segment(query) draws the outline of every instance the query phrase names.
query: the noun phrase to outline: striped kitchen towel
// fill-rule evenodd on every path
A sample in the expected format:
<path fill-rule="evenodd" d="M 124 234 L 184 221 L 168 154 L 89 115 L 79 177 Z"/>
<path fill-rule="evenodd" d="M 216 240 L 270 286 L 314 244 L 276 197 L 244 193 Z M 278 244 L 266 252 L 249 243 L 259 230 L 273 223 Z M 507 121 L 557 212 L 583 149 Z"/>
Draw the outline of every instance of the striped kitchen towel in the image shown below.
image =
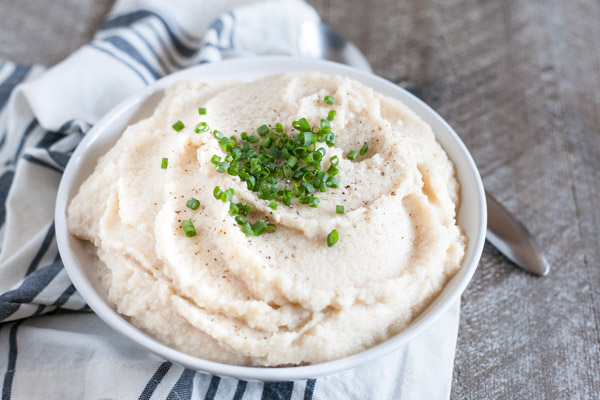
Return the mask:
<path fill-rule="evenodd" d="M 46 70 L 42 66 L 19 65 L 6 61 L 0 63 L 0 379 L 3 399 L 135 399 L 331 399 L 344 398 L 367 399 L 440 399 L 449 397 L 458 322 L 458 304 L 419 337 L 397 352 L 358 368 L 335 375 L 297 382 L 248 382 L 198 373 L 154 356 L 113 331 L 91 312 L 70 281 L 61 262 L 55 239 L 53 217 L 56 194 L 62 171 L 80 140 L 95 122 L 118 102 L 163 76 L 189 66 L 249 55 L 274 54 L 296 55 L 296 36 L 300 22 L 319 19 L 311 6 L 296 0 L 268 1 L 183 1 L 120 0 L 91 42 L 54 67 Z"/>

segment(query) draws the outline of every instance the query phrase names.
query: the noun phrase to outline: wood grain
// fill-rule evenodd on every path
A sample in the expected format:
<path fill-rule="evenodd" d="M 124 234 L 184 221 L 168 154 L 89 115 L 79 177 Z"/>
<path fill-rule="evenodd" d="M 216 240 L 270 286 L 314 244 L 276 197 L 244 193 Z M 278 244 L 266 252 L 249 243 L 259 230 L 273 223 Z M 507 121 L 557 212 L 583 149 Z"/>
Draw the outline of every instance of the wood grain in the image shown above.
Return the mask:
<path fill-rule="evenodd" d="M 553 269 L 548 277 L 537 278 L 517 269 L 488 244 L 476 274 L 463 297 L 452 396 L 457 399 L 512 398 L 519 399 L 600 398 L 600 141 L 600 2 L 591 0 L 516 0 L 502 1 L 468 0 L 380 0 L 369 2 L 354 0 L 308 0 L 329 24 L 363 50 L 378 75 L 409 88 L 437 110 L 455 128 L 470 149 L 480 169 L 487 189 L 528 226 L 546 252 Z M 61 0 L 60 13 L 31 0 L 0 5 L 0 58 L 51 65 L 91 38 L 112 0 L 86 1 Z"/>
<path fill-rule="evenodd" d="M 369 3 L 337 0 L 309 0 L 319 11 L 325 20 L 364 51 L 378 74 L 400 84 L 408 85 L 452 124 L 470 149 L 481 171 L 487 189 L 528 226 L 546 252 L 553 269 L 548 277 L 537 278 L 518 270 L 488 244 L 474 279 L 464 294 L 452 394 L 452 398 L 586 398 L 598 398 L 600 391 L 600 211 L 600 74 L 600 23 L 600 4 L 596 1 L 516 1 L 496 2 L 472 0 L 432 1 L 381 1 Z"/>
<path fill-rule="evenodd" d="M 0 58 L 20 63 L 35 63 L 49 66 L 57 63 L 82 45 L 90 40 L 115 0 L 64 0 L 49 2 L 42 2 L 35 0 L 1 0 L 0 5 Z"/>

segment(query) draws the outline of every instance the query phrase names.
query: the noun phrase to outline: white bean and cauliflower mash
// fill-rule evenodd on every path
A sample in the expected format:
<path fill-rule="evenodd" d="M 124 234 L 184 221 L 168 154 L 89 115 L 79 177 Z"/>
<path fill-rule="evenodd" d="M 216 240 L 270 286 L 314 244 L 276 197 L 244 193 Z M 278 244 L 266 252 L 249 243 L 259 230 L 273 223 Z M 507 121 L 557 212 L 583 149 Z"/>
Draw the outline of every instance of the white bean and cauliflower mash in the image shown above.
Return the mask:
<path fill-rule="evenodd" d="M 98 259 L 99 276 L 111 302 L 131 323 L 168 345 L 198 357 L 238 365 L 275 366 L 319 363 L 354 354 L 386 339 L 402 330 L 431 302 L 460 267 L 467 239 L 455 222 L 460 190 L 452 163 L 434 137 L 431 128 L 401 102 L 379 94 L 352 79 L 309 72 L 277 74 L 254 81 L 180 82 L 171 87 L 151 117 L 129 126 L 115 146 L 103 157 L 67 208 L 70 233 L 91 243 Z"/>

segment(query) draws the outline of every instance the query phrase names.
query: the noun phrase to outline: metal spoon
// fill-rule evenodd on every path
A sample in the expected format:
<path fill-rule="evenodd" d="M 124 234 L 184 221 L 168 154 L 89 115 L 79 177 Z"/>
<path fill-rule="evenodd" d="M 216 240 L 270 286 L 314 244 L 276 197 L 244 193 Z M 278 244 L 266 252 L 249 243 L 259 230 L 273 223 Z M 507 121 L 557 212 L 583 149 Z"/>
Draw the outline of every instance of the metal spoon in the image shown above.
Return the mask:
<path fill-rule="evenodd" d="M 373 71 L 371 65 L 359 49 L 352 43 L 343 38 L 331 28 L 322 22 L 306 21 L 300 25 L 298 33 L 298 52 L 301 57 L 317 59 L 324 59 L 349 65 L 355 68 L 372 73 Z"/>
<path fill-rule="evenodd" d="M 511 261 L 525 270 L 533 274 L 540 276 L 544 276 L 549 273 L 550 267 L 544 255 L 532 236 L 523 224 L 519 221 L 495 199 L 486 191 L 488 218 L 486 239 Z"/>
<path fill-rule="evenodd" d="M 523 269 L 538 276 L 544 276 L 549 272 L 550 266 L 532 236 L 525 227 L 486 191 L 486 196 L 488 212 L 488 227 L 486 239 L 510 260 Z M 298 33 L 298 52 L 300 56 L 315 59 L 325 59 L 342 63 L 369 72 L 373 72 L 369 62 L 356 46 L 343 38 L 327 25 L 321 22 L 305 21 L 300 27 Z"/>

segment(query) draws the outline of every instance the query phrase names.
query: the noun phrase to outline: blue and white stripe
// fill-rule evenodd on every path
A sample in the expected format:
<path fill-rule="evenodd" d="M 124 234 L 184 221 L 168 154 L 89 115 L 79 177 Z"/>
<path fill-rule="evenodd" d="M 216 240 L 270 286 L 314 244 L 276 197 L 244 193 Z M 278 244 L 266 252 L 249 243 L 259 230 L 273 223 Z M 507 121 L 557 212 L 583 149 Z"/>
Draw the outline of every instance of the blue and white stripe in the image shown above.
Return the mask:
<path fill-rule="evenodd" d="M 61 262 L 56 243 L 52 210 L 59 180 L 69 158 L 79 142 L 96 120 L 80 103 L 82 99 L 61 98 L 59 93 L 38 93 L 46 82 L 41 67 L 15 64 L 4 60 L 0 65 L 0 351 L 0 383 L 2 387 L 2 399 L 21 397 L 28 388 L 18 383 L 19 374 L 31 370 L 20 366 L 28 363 L 32 336 L 41 320 L 30 318 L 60 311 L 61 318 L 72 319 L 76 316 L 64 312 L 90 311 L 71 282 Z M 147 4 L 144 8 L 116 11 L 99 29 L 93 42 L 80 51 L 79 57 L 87 56 L 88 62 L 116 76 L 130 75 L 142 87 L 170 73 L 195 64 L 218 61 L 237 54 L 250 54 L 252 50 L 235 48 L 236 27 L 239 22 L 235 12 L 225 13 L 208 27 L 202 35 L 195 35 L 178 24 L 168 10 Z M 168 362 L 154 360 L 145 364 L 141 374 L 145 379 L 127 383 L 139 399 L 312 399 L 316 381 L 262 383 L 207 376 Z M 60 101 L 58 108 L 73 107 L 73 115 L 65 117 L 64 113 L 37 113 L 40 107 L 31 94 L 47 96 L 51 102 Z M 76 324 L 53 339 L 55 345 L 65 337 L 77 335 Z M 78 85 L 65 74 L 63 85 Z M 101 73 L 97 75 L 99 87 L 106 86 Z M 51 314 L 46 320 L 49 325 L 58 318 Z M 68 71 L 69 61 L 58 67 Z M 95 82 L 85 82 L 88 92 Z M 108 95 L 98 88 L 98 96 Z M 90 103 L 89 108 L 93 110 L 97 103 Z"/>
<path fill-rule="evenodd" d="M 46 72 L 40 66 L 28 66 L 0 61 L 0 382 L 2 399 L 21 398 L 232 399 L 252 400 L 334 398 L 424 398 L 448 398 L 455 341 L 449 334 L 440 336 L 439 332 L 457 332 L 459 304 L 420 337 L 421 342 L 381 361 L 334 376 L 293 382 L 253 382 L 209 376 L 160 359 L 137 347 L 109 328 L 92 313 L 69 279 L 58 254 L 54 232 L 53 211 L 57 188 L 62 172 L 75 148 L 92 125 L 113 105 L 162 76 L 192 65 L 247 55 L 295 53 L 294 34 L 281 34 L 283 30 L 304 20 L 319 18 L 306 3 L 292 1 L 264 1 L 223 14 L 213 22 L 208 20 L 206 2 L 192 2 L 184 11 L 195 16 L 186 20 L 171 3 L 148 0 L 120 0 L 91 43 L 70 56 L 66 61 Z M 436 375 L 435 382 L 422 379 Z M 426 371 L 417 369 L 418 364 L 426 366 Z M 213 7 L 222 7 L 218 0 Z"/>

